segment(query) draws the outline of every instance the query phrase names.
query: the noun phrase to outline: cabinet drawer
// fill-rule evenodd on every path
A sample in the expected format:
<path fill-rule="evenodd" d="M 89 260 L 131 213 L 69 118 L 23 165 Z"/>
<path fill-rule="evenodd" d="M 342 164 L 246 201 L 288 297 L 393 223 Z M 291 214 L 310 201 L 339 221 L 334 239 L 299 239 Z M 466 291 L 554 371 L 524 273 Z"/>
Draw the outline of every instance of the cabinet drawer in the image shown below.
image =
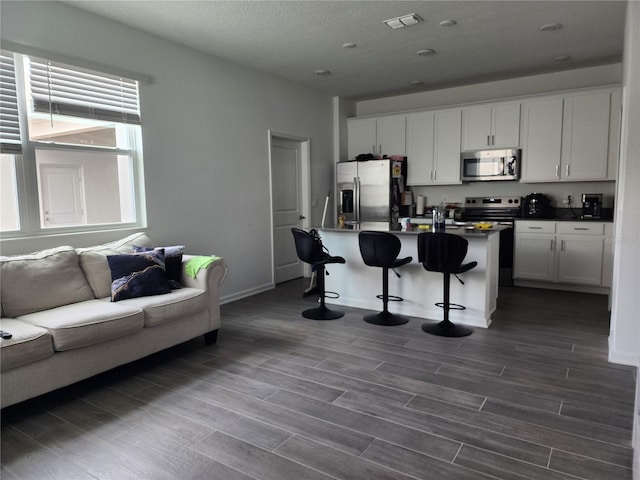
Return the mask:
<path fill-rule="evenodd" d="M 546 234 L 551 233 L 551 234 L 555 233 L 556 222 L 550 221 L 516 221 L 516 233 L 544 233 Z"/>
<path fill-rule="evenodd" d="M 573 234 L 596 235 L 604 235 L 604 223 L 598 222 L 593 223 L 591 222 L 558 222 L 557 227 L 558 233 L 563 234 Z"/>

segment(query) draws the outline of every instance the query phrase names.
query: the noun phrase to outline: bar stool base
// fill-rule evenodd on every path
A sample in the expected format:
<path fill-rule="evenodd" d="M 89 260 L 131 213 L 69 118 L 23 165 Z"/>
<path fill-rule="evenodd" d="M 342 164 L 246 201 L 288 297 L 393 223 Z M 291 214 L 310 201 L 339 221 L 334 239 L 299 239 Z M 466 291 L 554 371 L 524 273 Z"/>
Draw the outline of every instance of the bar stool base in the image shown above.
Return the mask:
<path fill-rule="evenodd" d="M 393 314 L 387 311 L 383 311 L 377 314 L 364 315 L 364 321 L 368 323 L 379 325 L 390 326 L 395 326 L 404 324 L 408 323 L 409 319 L 403 316 Z"/>
<path fill-rule="evenodd" d="M 461 337 L 469 335 L 473 332 L 470 328 L 463 326 L 454 324 L 448 320 L 444 320 L 438 323 L 424 323 L 421 328 L 424 332 L 439 336 L 450 337 Z"/>
<path fill-rule="evenodd" d="M 340 318 L 344 316 L 344 312 L 336 310 L 331 310 L 325 306 L 321 306 L 316 308 L 306 310 L 302 312 L 302 316 L 309 319 L 316 320 L 331 320 Z"/>

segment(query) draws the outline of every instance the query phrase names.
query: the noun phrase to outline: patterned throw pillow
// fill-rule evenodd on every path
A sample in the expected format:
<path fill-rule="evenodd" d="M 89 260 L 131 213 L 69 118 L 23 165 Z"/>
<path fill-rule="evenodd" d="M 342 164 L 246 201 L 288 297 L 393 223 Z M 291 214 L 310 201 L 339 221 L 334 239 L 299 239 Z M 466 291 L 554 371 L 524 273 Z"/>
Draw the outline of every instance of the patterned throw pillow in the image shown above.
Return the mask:
<path fill-rule="evenodd" d="M 124 299 L 169 293 L 171 289 L 166 277 L 164 251 L 161 249 L 138 253 L 107 256 L 112 278 L 111 293 L 111 301 L 115 302 Z"/>
<path fill-rule="evenodd" d="M 181 282 L 182 270 L 182 260 L 185 248 L 184 244 L 175 246 L 158 247 L 154 250 L 163 249 L 165 254 L 165 268 L 167 279 L 172 289 L 182 288 Z M 147 252 L 155 249 L 148 247 L 140 247 L 133 245 L 134 252 Z"/>

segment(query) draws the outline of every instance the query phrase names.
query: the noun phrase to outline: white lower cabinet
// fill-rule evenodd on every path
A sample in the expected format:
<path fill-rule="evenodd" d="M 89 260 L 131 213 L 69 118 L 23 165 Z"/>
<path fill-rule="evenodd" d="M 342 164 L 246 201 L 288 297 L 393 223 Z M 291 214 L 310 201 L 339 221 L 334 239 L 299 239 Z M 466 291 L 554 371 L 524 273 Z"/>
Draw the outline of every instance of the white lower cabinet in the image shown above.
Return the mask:
<path fill-rule="evenodd" d="M 608 237 L 612 225 L 605 222 L 566 222 L 521 220 L 516 222 L 514 262 L 514 280 L 529 280 L 559 284 L 605 287 L 610 286 L 611 249 Z"/>

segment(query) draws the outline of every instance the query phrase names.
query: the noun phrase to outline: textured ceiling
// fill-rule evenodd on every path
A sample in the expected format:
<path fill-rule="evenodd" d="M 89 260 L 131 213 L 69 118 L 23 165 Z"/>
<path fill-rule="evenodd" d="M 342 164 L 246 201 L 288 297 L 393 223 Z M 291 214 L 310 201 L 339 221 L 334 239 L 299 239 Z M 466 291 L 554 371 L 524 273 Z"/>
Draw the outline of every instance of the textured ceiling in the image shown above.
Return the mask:
<path fill-rule="evenodd" d="M 626 1 L 494 1 L 490 0 L 456 1 L 143 1 L 70 0 L 66 3 L 156 35 L 237 63 L 261 70 L 326 93 L 353 99 L 364 99 L 555 71 L 621 62 Z M 393 30 L 382 21 L 411 13 L 417 14 L 425 20 L 414 26 Z M 539 27 L 552 22 L 561 23 L 562 29 L 544 33 Z M 433 48 L 437 53 L 426 57 L 415 55 L 418 49 Z M 458 23 L 452 27 L 440 27 L 439 22 L 451 18 Z M 562 63 L 553 62 L 552 58 L 569 54 L 572 60 Z M 315 74 L 316 69 L 328 69 L 332 75 L 322 77 Z M 346 42 L 356 43 L 356 48 L 346 49 L 341 46 Z M 412 80 L 422 81 L 422 85 L 415 87 L 407 85 Z"/>

